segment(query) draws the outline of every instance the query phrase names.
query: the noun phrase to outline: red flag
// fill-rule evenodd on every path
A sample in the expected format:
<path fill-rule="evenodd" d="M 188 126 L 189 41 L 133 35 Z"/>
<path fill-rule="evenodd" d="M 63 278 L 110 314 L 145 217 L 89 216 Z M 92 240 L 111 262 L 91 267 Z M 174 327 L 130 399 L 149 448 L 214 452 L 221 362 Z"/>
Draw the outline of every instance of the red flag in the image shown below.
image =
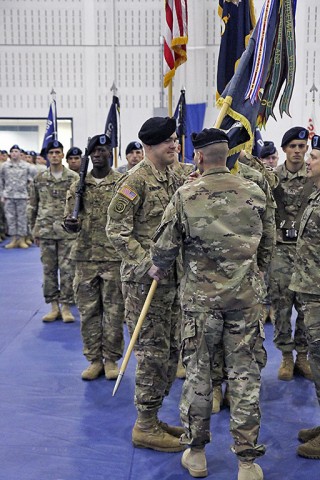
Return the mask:
<path fill-rule="evenodd" d="M 164 87 L 167 87 L 170 81 L 175 74 L 175 69 L 187 60 L 186 47 L 188 39 L 188 23 L 187 0 L 165 0 L 166 32 L 164 39 L 164 58 L 165 62 L 164 69 L 165 67 L 164 78 Z"/>

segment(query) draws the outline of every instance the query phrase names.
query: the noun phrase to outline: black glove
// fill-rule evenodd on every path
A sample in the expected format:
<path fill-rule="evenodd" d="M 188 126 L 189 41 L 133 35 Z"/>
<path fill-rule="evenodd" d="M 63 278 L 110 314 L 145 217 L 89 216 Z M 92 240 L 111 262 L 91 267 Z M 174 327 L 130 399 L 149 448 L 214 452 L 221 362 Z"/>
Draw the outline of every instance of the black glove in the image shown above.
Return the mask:
<path fill-rule="evenodd" d="M 76 233 L 80 231 L 81 229 L 80 223 L 79 220 L 71 217 L 67 217 L 64 221 L 64 225 L 63 226 L 65 230 L 69 233 Z"/>

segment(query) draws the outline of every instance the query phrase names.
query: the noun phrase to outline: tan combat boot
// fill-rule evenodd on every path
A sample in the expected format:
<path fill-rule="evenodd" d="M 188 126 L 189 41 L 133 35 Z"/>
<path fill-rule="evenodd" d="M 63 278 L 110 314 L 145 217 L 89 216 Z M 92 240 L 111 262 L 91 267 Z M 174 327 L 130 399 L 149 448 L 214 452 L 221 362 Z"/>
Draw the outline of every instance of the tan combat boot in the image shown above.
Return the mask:
<path fill-rule="evenodd" d="M 87 380 L 89 381 L 97 379 L 97 378 L 103 374 L 104 368 L 103 362 L 101 360 L 97 360 L 97 361 L 90 362 L 92 363 L 82 372 L 81 376 L 83 380 Z"/>
<path fill-rule="evenodd" d="M 132 433 L 132 441 L 134 446 L 140 448 L 149 448 L 157 451 L 170 452 L 176 452 L 184 450 L 184 445 L 181 445 L 178 438 L 165 432 L 159 425 L 157 417 L 155 412 L 139 412 L 137 421 L 135 423 Z"/>
<path fill-rule="evenodd" d="M 119 369 L 116 362 L 111 361 L 106 359 L 104 365 L 104 370 L 106 379 L 111 380 L 117 379 L 117 378 L 119 374 Z"/>
<path fill-rule="evenodd" d="M 208 475 L 207 465 L 205 453 L 205 448 L 198 448 L 192 447 L 194 448 L 188 448 L 183 454 L 181 459 L 181 463 L 183 467 L 187 469 L 190 475 L 195 478 L 202 478 Z"/>
<path fill-rule="evenodd" d="M 185 368 L 182 363 L 181 355 L 180 354 L 179 359 L 178 365 L 177 367 L 176 378 L 184 379 L 186 376 L 186 372 Z"/>
<path fill-rule="evenodd" d="M 282 361 L 280 367 L 278 371 L 278 379 L 280 380 L 289 381 L 293 379 L 293 377 L 294 365 L 292 352 L 288 353 L 283 353 L 283 356 Z"/>
<path fill-rule="evenodd" d="M 29 245 L 27 246 L 31 246 L 33 243 L 32 237 L 31 236 L 27 236 L 26 238 L 25 236 L 25 242 Z"/>
<path fill-rule="evenodd" d="M 166 423 L 159 420 L 158 419 L 158 424 L 163 431 L 177 438 L 180 438 L 182 434 L 186 433 L 185 432 L 184 428 L 180 426 L 176 426 L 170 425 Z"/>
<path fill-rule="evenodd" d="M 320 426 L 309 429 L 303 429 L 298 432 L 298 439 L 303 442 L 307 442 L 311 440 L 320 435 Z"/>
<path fill-rule="evenodd" d="M 238 476 L 238 480 L 263 480 L 263 472 L 260 466 L 257 464 L 249 462 L 241 462 L 240 460 L 239 465 Z"/>
<path fill-rule="evenodd" d="M 70 310 L 70 309 L 69 305 L 65 304 L 62 304 L 61 309 L 61 313 L 62 319 L 64 323 L 70 323 L 75 321 L 75 319 Z"/>
<path fill-rule="evenodd" d="M 9 243 L 6 245 L 5 246 L 6 249 L 18 248 L 17 242 L 18 244 L 18 240 L 15 236 L 11 239 L 10 243 Z"/>
<path fill-rule="evenodd" d="M 307 357 L 307 353 L 298 353 L 296 359 L 294 367 L 294 373 L 298 375 L 300 375 L 310 380 L 313 380 L 313 378 L 309 362 Z"/>
<path fill-rule="evenodd" d="M 223 404 L 222 389 L 221 385 L 217 386 L 214 386 L 213 389 L 212 411 L 212 413 L 219 413 L 222 405 Z"/>
<path fill-rule="evenodd" d="M 26 237 L 20 237 L 17 242 L 17 246 L 24 249 L 29 248 L 29 245 L 26 243 L 25 238 Z"/>
<path fill-rule="evenodd" d="M 42 321 L 45 322 L 51 322 L 61 318 L 61 313 L 59 307 L 59 305 L 57 301 L 53 301 L 52 303 L 51 301 L 51 311 L 42 317 Z"/>
<path fill-rule="evenodd" d="M 308 442 L 304 443 L 298 447 L 297 451 L 298 455 L 306 458 L 315 459 L 320 459 L 320 433 L 319 435 L 308 441 Z"/>

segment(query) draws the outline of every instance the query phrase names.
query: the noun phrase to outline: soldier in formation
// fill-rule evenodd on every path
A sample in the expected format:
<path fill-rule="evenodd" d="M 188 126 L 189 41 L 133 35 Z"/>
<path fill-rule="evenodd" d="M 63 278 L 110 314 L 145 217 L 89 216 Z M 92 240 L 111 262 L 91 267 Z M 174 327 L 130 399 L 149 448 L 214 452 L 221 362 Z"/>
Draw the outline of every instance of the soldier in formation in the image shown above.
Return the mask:
<path fill-rule="evenodd" d="M 30 189 L 30 198 L 28 208 L 29 219 L 35 243 L 41 250 L 41 259 L 43 266 L 43 292 L 46 303 L 51 303 L 51 311 L 42 317 L 43 322 L 51 322 L 61 318 L 65 322 L 74 322 L 74 317 L 69 308 L 74 302 L 72 285 L 74 276 L 74 264 L 70 257 L 71 247 L 76 234 L 70 235 L 63 229 L 62 225 L 65 205 L 66 193 L 72 183 L 79 178 L 77 174 L 62 165 L 64 155 L 63 146 L 57 139 L 47 145 L 47 155 L 50 165 L 48 169 L 35 177 Z"/>
<path fill-rule="evenodd" d="M 69 232 L 78 232 L 71 251 L 71 257 L 75 264 L 74 292 L 77 306 L 80 312 L 81 320 L 81 331 L 83 343 L 83 353 L 90 364 L 82 373 L 82 380 L 94 380 L 104 373 L 108 380 L 117 378 L 119 371 L 116 363 L 122 356 L 124 343 L 123 338 L 124 306 L 121 288 L 120 271 L 121 258 L 106 236 L 105 228 L 107 220 L 107 210 L 112 198 L 116 183 L 122 175 L 111 168 L 112 160 L 112 153 L 111 142 L 107 134 L 93 136 L 88 146 L 88 154 L 91 158 L 93 169 L 86 175 L 84 192 L 79 217 L 74 219 L 73 212 L 79 182 L 73 183 L 67 195 L 67 200 L 64 225 Z"/>
<path fill-rule="evenodd" d="M 320 309 L 320 259 L 319 255 L 320 235 L 320 136 L 315 135 L 312 139 L 312 149 L 307 164 L 307 175 L 314 184 L 316 189 L 308 199 L 308 203 L 301 219 L 299 234 L 297 241 L 294 271 L 290 285 L 290 289 L 300 296 L 304 315 L 304 320 L 309 350 L 309 359 L 315 385 L 317 398 L 320 405 L 320 319 L 319 315 Z M 303 443 L 298 447 L 297 452 L 300 456 L 313 459 L 320 459 L 320 426 L 309 429 L 304 429 L 299 432 L 298 437 Z"/>

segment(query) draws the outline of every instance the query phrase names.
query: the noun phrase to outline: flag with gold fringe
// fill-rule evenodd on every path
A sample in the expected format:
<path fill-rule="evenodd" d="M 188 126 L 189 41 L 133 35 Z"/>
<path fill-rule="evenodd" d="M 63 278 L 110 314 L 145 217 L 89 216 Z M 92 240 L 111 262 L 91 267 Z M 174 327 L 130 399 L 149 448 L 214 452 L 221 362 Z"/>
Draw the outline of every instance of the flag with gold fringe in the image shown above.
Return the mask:
<path fill-rule="evenodd" d="M 247 47 L 241 57 L 237 70 L 218 100 L 216 105 L 227 109 L 226 114 L 219 128 L 226 130 L 231 129 L 230 155 L 236 153 L 245 148 L 247 142 L 253 143 L 253 136 L 256 125 L 264 125 L 270 116 L 274 116 L 273 109 L 284 83 L 286 84 L 281 96 L 279 108 L 281 116 L 285 111 L 290 117 L 289 106 L 293 90 L 296 66 L 295 45 L 295 16 L 296 0 L 266 0 L 264 4 L 257 24 L 251 36 Z"/>
<path fill-rule="evenodd" d="M 167 87 L 174 75 L 177 68 L 187 60 L 186 46 L 188 41 L 188 17 L 187 0 L 165 0 L 165 6 L 166 28 L 164 39 L 164 87 Z"/>
<path fill-rule="evenodd" d="M 252 32 L 256 23 L 253 0 L 232 0 L 219 0 L 218 10 L 218 14 L 221 20 L 221 38 L 218 61 L 217 78 L 217 86 L 216 99 L 218 99 L 231 79 L 235 72 L 241 56 L 248 44 Z"/>

